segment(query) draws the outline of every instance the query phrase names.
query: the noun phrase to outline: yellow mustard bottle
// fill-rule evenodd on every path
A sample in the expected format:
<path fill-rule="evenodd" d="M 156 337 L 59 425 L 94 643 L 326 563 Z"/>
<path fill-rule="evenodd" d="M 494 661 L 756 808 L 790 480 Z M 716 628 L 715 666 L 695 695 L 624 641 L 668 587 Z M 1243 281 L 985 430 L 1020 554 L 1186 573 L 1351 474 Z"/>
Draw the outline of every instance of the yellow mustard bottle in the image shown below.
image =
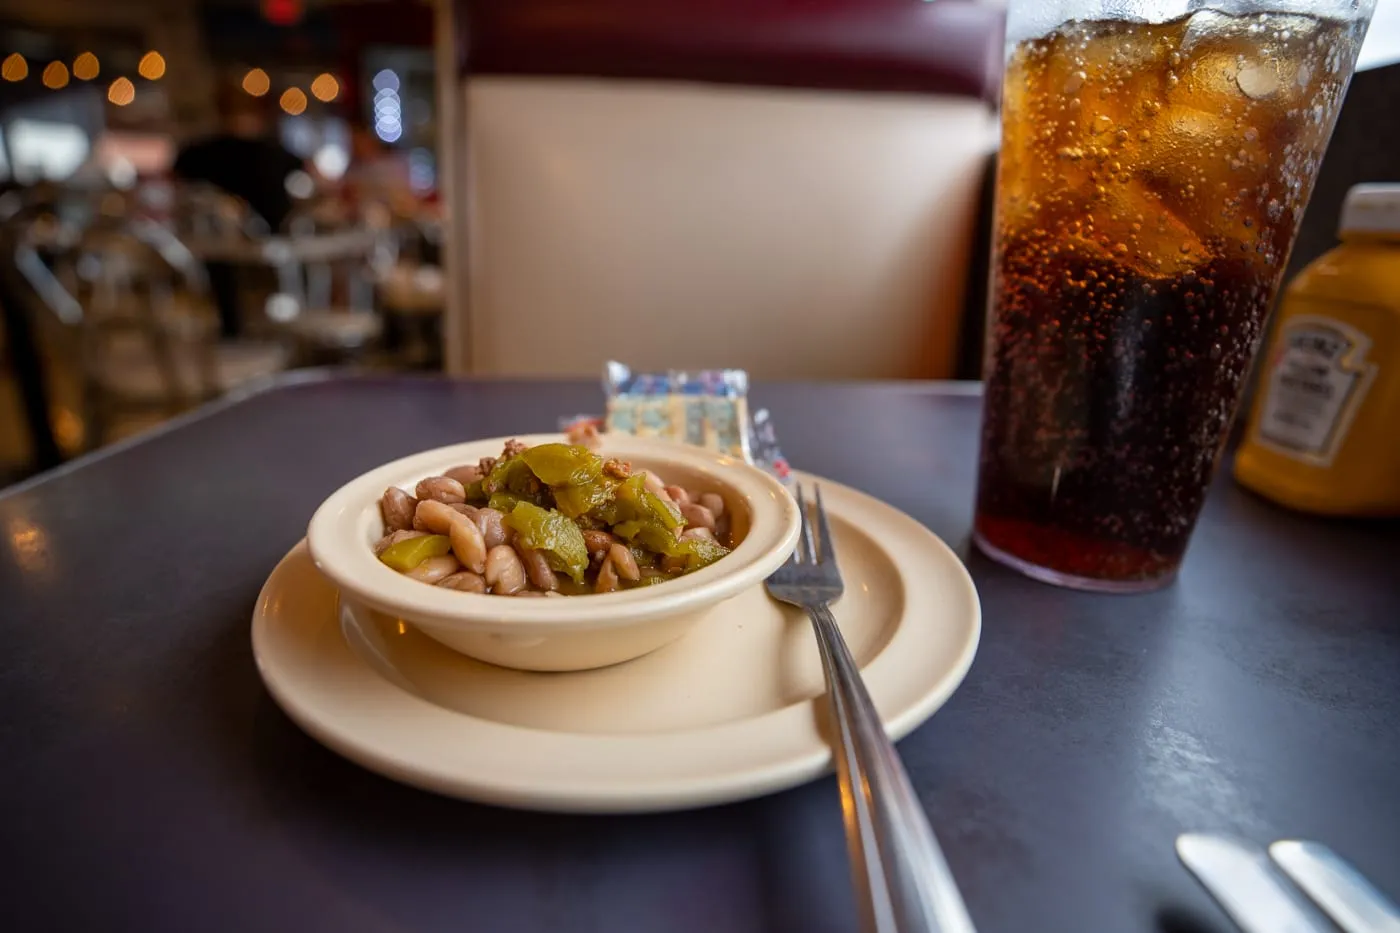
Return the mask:
<path fill-rule="evenodd" d="M 1278 322 L 1266 356 L 1246 438 L 1235 459 L 1234 475 L 1243 485 L 1288 507 L 1321 514 L 1385 516 L 1400 515 L 1400 184 L 1368 184 L 1352 187 L 1344 203 L 1339 230 L 1341 244 L 1306 267 L 1286 290 L 1280 306 Z"/>

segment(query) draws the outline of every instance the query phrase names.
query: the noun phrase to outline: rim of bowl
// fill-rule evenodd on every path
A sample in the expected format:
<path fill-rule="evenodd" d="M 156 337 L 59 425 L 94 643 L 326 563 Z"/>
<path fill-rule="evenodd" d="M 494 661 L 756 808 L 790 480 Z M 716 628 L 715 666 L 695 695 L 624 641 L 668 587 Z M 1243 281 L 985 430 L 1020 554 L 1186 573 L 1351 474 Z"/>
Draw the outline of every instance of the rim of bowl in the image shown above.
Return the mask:
<path fill-rule="evenodd" d="M 485 456 L 497 456 L 508 437 L 484 439 L 440 447 L 395 460 L 352 479 L 330 495 L 314 513 L 307 530 L 308 547 L 316 567 L 345 592 L 373 608 L 415 622 L 456 630 L 511 632 L 615 627 L 695 610 L 730 597 L 760 583 L 789 557 L 801 532 L 796 500 L 775 477 L 741 460 L 702 448 L 662 440 L 603 434 L 601 452 L 622 459 L 645 459 L 662 472 L 668 462 L 704 473 L 730 497 L 743 498 L 751 512 L 750 532 L 730 554 L 705 568 L 653 587 L 559 599 L 528 599 L 446 590 L 408 578 L 382 564 L 373 552 L 365 532 L 382 521 L 378 503 L 388 486 L 413 487 L 420 479 Z M 510 436 L 529 445 L 566 441 L 560 433 Z"/>

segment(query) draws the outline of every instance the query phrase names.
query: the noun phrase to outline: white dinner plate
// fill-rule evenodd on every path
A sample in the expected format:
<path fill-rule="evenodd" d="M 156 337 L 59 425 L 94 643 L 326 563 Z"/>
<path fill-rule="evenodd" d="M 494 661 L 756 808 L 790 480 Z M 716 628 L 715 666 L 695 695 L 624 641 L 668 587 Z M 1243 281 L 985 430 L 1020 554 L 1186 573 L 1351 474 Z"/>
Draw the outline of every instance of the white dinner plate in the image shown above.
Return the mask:
<path fill-rule="evenodd" d="M 686 808 L 754 797 L 806 782 L 830 768 L 831 753 L 823 732 L 821 666 L 806 616 L 770 600 L 759 586 L 717 606 L 684 638 L 642 658 L 608 668 L 572 673 L 533 673 L 495 667 L 457 654 L 396 619 L 343 600 L 315 568 L 302 541 L 279 563 L 262 590 L 253 618 L 252 643 L 260 674 L 277 703 L 310 735 L 344 756 L 392 779 L 450 796 L 527 809 L 587 812 L 632 812 Z M 892 737 L 902 737 L 928 718 L 962 681 L 973 659 L 980 635 L 980 607 L 974 584 L 957 556 L 925 527 L 888 505 L 843 485 L 802 476 L 803 483 L 820 482 L 847 588 L 833 610 Z"/>

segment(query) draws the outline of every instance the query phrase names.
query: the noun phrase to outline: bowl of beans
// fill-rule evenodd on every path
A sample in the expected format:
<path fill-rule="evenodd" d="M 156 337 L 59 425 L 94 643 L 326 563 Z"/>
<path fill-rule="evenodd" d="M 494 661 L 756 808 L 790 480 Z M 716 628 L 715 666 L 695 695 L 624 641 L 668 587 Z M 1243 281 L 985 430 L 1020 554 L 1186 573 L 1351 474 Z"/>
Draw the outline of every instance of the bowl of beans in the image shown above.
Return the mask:
<path fill-rule="evenodd" d="M 374 469 L 341 487 L 317 510 L 308 527 L 308 547 L 318 568 L 339 587 L 342 599 L 391 616 L 457 651 L 500 666 L 543 671 L 582 670 L 631 660 L 677 639 L 715 605 L 761 582 L 791 554 L 801 528 L 795 502 L 776 478 L 740 460 L 699 448 L 657 440 L 606 434 L 579 444 L 555 434 L 477 441 L 420 453 Z"/>

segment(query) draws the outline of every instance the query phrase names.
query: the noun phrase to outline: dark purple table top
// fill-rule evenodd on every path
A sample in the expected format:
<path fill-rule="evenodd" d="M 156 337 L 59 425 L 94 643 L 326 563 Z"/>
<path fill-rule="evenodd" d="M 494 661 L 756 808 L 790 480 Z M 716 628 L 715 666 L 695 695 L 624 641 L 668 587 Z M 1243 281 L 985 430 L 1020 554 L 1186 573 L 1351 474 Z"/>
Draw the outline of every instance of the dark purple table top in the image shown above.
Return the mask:
<path fill-rule="evenodd" d="M 302 382 L 204 412 L 163 433 L 41 478 L 1 496 L 0 824 L 7 930 L 509 931 L 516 933 L 851 931 L 855 926 L 834 780 L 710 811 L 634 817 L 579 817 L 511 812 L 436 797 L 383 780 L 322 749 L 286 719 L 262 688 L 251 657 L 248 622 L 259 587 L 326 493 L 371 466 L 410 452 L 472 437 L 553 429 L 557 415 L 598 408 L 599 392 L 591 383 L 456 383 L 409 379 Z M 982 933 L 1226 930 L 1223 917 L 1176 863 L 1171 843 L 1180 830 L 1224 830 L 1262 841 L 1297 835 L 1327 841 L 1394 895 L 1400 895 L 1400 541 L 1396 524 L 1326 521 L 1287 513 L 1220 479 L 1177 586 L 1145 597 L 1092 596 L 1056 590 L 1019 577 L 976 555 L 967 558 L 984 604 L 982 648 L 963 687 L 900 747 Z M 760 385 L 755 401 L 772 408 L 789 458 L 802 467 L 869 491 L 918 518 L 965 554 L 971 512 L 979 399 L 945 385 Z"/>

